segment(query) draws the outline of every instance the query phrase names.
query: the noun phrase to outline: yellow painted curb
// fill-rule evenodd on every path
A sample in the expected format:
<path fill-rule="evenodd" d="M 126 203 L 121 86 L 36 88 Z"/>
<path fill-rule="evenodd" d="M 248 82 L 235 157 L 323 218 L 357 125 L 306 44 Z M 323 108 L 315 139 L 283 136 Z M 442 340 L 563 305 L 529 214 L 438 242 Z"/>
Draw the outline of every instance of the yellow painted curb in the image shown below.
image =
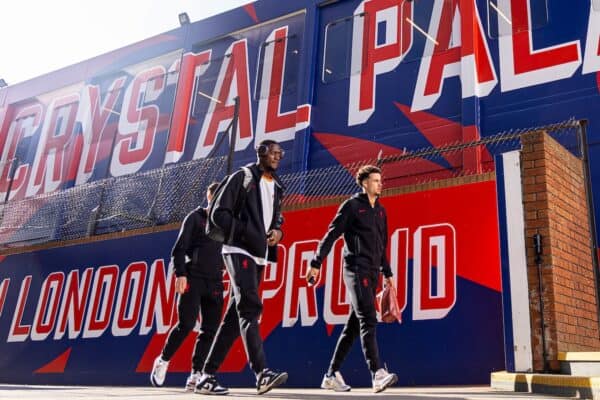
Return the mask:
<path fill-rule="evenodd" d="M 600 389 L 600 377 L 591 377 L 575 376 L 552 374 L 540 374 L 518 373 L 510 373 L 504 371 L 500 372 L 495 372 L 491 374 L 492 387 L 494 382 L 503 383 L 523 383 L 550 386 L 562 387 L 579 388 Z"/>
<path fill-rule="evenodd" d="M 561 361 L 600 361 L 600 352 L 558 352 L 558 360 Z"/>

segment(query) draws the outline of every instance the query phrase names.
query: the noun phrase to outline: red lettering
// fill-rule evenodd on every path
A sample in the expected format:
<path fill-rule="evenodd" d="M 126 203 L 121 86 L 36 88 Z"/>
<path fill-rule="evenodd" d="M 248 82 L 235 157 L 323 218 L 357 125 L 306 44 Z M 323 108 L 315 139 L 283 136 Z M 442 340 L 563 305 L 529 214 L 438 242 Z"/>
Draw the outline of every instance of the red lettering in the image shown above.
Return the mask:
<path fill-rule="evenodd" d="M 101 96 L 100 87 L 96 85 L 89 85 L 84 88 L 78 118 L 82 125 L 83 141 L 82 159 L 79 166 L 76 184 L 85 183 L 90 178 L 98 158 L 101 143 L 104 135 L 109 134 L 105 130 L 111 114 L 117 114 L 114 108 L 125 82 L 126 77 L 119 77 L 111 84 L 110 89 L 102 102 Z M 114 132 L 110 132 L 114 136 Z"/>
<path fill-rule="evenodd" d="M 292 111 L 280 113 L 281 105 L 282 91 L 285 74 L 285 69 L 288 40 L 288 27 L 286 26 L 272 32 L 267 39 L 267 44 L 263 46 L 264 52 L 261 86 L 268 89 L 268 96 L 260 99 L 257 121 L 256 143 L 268 138 L 281 142 L 294 139 L 295 132 L 308 126 L 310 118 L 310 105 L 303 105 Z M 262 88 L 260 92 L 267 92 Z"/>
<path fill-rule="evenodd" d="M 110 168 L 111 174 L 116 177 L 137 172 L 152 153 L 159 119 L 160 111 L 157 105 L 144 105 L 157 99 L 164 89 L 166 72 L 164 66 L 157 66 L 138 73 L 127 89 L 123 101 L 123 110 L 120 116 L 118 125 L 119 129 Z"/>
<path fill-rule="evenodd" d="M 16 151 L 20 141 L 33 135 L 40 125 L 43 112 L 41 105 L 35 104 L 26 107 L 17 112 L 14 120 L 10 123 L 3 148 L 0 169 L 1 167 L 0 184 L 0 194 L 4 197 L 10 185 L 11 179 L 10 172 L 16 157 Z M 11 192 L 9 199 L 13 199 L 24 185 L 29 174 L 30 166 L 21 160 L 17 160 L 14 164 L 16 168 L 12 181 Z M 6 126 L 10 120 L 8 114 L 1 132 L 6 132 Z"/>
<path fill-rule="evenodd" d="M 157 333 L 164 333 L 171 327 L 171 321 L 176 315 L 175 311 L 176 305 L 174 292 L 175 282 L 175 276 L 170 268 L 167 276 L 165 273 L 165 265 L 163 259 L 158 259 L 151 266 L 148 280 L 149 287 L 146 293 L 142 318 L 142 325 L 140 329 L 140 334 L 146 334 L 151 330 L 155 317 L 157 326 Z"/>
<path fill-rule="evenodd" d="M 112 332 L 114 336 L 126 336 L 133 330 L 139 319 L 142 297 L 146 275 L 147 266 L 145 262 L 134 262 L 128 266 L 122 276 L 116 305 L 117 309 L 116 322 L 116 327 L 113 322 Z M 133 299 L 134 304 L 131 303 Z"/>
<path fill-rule="evenodd" d="M 167 146 L 167 162 L 171 163 L 176 162 L 180 159 L 185 149 L 185 143 L 186 137 L 192 105 L 192 100 L 197 94 L 197 78 L 203 74 L 208 68 L 211 55 L 211 49 L 197 54 L 191 53 L 185 54 L 182 60 L 173 112 L 173 118 Z"/>
<path fill-rule="evenodd" d="M 64 274 L 61 272 L 54 272 L 47 277 L 42 287 L 42 294 L 39 299 L 34 320 L 34 328 L 31 336 L 32 340 L 44 340 L 55 326 L 56 318 L 58 311 L 58 307 L 64 281 Z"/>
<path fill-rule="evenodd" d="M 362 2 L 354 14 L 365 16 L 356 21 L 354 28 L 354 37 L 359 37 L 361 42 L 353 44 L 353 52 L 358 50 L 360 57 L 353 55 L 352 70 L 361 70 L 359 77 L 351 75 L 349 106 L 349 125 L 354 125 L 366 122 L 375 109 L 376 76 L 391 71 L 397 67 L 412 45 L 412 28 L 405 18 L 412 17 L 413 7 L 412 2 L 395 0 L 373 0 Z M 382 44 L 378 44 L 378 24 L 381 20 L 386 22 L 386 41 Z"/>
<path fill-rule="evenodd" d="M 219 101 L 210 101 L 209 110 L 205 119 L 193 159 L 205 157 L 214 146 L 218 132 L 222 132 L 233 118 L 234 108 L 233 97 L 239 97 L 239 108 L 238 139 L 236 143 L 236 151 L 245 148 L 250 142 L 253 136 L 252 117 L 250 95 L 247 48 L 247 40 L 243 39 L 232 44 L 227 50 L 214 91 L 213 97 Z"/>
<path fill-rule="evenodd" d="M 93 301 L 88 311 L 83 338 L 98 337 L 105 331 L 109 324 L 113 305 L 119 271 L 117 264 L 109 266 L 103 266 L 98 269 L 95 277 L 92 291 L 93 295 Z"/>
<path fill-rule="evenodd" d="M 32 275 L 27 275 L 22 282 L 16 308 L 17 312 L 13 316 L 10 332 L 6 342 L 21 342 L 25 340 L 29 334 L 31 325 L 26 325 L 22 324 L 22 320 L 28 295 L 31 283 Z"/>
<path fill-rule="evenodd" d="M 451 225 L 444 224 L 420 227 L 415 234 L 414 259 L 415 278 L 414 293 L 414 305 L 413 316 L 414 320 L 425 319 L 443 318 L 453 306 L 456 300 L 456 279 L 455 236 L 454 230 Z M 434 280 L 432 274 L 435 268 L 436 275 Z"/>
<path fill-rule="evenodd" d="M 8 290 L 10 283 L 10 278 L 5 278 L 0 285 L 0 317 L 2 314 L 3 310 L 8 291 Z"/>
<path fill-rule="evenodd" d="M 461 80 L 462 98 L 474 96 L 482 97 L 488 95 L 497 83 L 497 79 L 477 8 L 474 0 L 445 0 L 434 3 L 434 9 L 429 33 L 436 39 L 426 41 L 425 52 L 432 55 L 422 59 L 414 95 L 412 107 L 413 111 L 422 110 L 431 108 L 440 97 L 444 79 L 454 76 L 459 76 Z M 460 32 L 453 32 L 455 18 L 460 18 Z M 452 37 L 460 38 L 460 42 L 453 43 Z"/>
<path fill-rule="evenodd" d="M 314 255 L 318 243 L 315 239 L 310 241 L 299 242 L 292 245 L 288 262 L 286 286 L 286 294 L 284 304 L 284 308 L 283 327 L 292 326 L 297 320 L 301 312 L 302 315 L 302 326 L 308 326 L 313 325 L 316 321 L 318 317 L 315 289 L 320 284 L 321 278 L 314 286 L 309 287 L 306 281 L 305 276 L 308 269 L 308 264 Z"/>
<path fill-rule="evenodd" d="M 581 63 L 580 45 L 579 40 L 538 50 L 533 50 L 532 28 L 530 18 L 530 9 L 529 0 L 505 0 L 501 3 L 501 9 L 506 10 L 510 6 L 510 15 L 512 35 L 503 35 L 499 36 L 500 63 L 502 76 L 501 85 L 503 91 L 513 90 L 567 78 L 573 75 Z M 500 24 L 502 17 L 498 16 Z"/>
<path fill-rule="evenodd" d="M 61 339 L 66 331 L 67 321 L 69 324 L 69 333 L 68 337 L 72 339 L 77 337 L 81 331 L 84 317 L 85 306 L 89 296 L 93 273 L 93 268 L 87 268 L 83 273 L 82 282 L 80 283 L 78 270 L 72 270 L 67 277 L 67 281 L 65 285 L 65 290 L 58 320 L 58 326 L 53 339 Z"/>
<path fill-rule="evenodd" d="M 31 196 L 40 192 L 49 193 L 59 188 L 60 184 L 66 181 L 73 150 L 73 144 L 72 139 L 74 131 L 79 99 L 79 94 L 73 94 L 53 100 L 48 109 L 36 154 L 32 170 L 34 174 L 33 179 L 28 183 L 27 196 Z"/>

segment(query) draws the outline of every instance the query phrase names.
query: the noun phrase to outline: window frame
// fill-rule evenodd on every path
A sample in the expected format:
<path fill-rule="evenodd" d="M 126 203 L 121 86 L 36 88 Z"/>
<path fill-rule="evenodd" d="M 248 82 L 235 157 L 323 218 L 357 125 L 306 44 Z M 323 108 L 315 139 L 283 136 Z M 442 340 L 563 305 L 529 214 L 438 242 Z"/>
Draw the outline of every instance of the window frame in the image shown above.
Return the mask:
<path fill-rule="evenodd" d="M 256 70 L 253 94 L 253 100 L 258 102 L 276 95 L 269 93 L 265 98 L 260 92 L 262 85 L 262 77 L 264 62 L 264 49 L 272 43 L 278 42 L 284 39 L 289 39 L 286 48 L 286 62 L 287 60 L 287 55 L 290 50 L 290 39 L 298 39 L 299 35 L 295 33 L 288 33 L 284 38 L 267 41 L 263 41 L 260 45 L 256 65 Z M 281 92 L 277 95 L 286 95 L 295 92 L 286 92 L 284 83 L 282 82 Z M 297 57 L 301 57 L 301 46 L 297 46 Z M 297 71 L 299 74 L 300 68 L 300 61 L 297 64 Z M 297 76 L 297 83 L 299 80 Z M 260 81 L 260 87 L 258 86 Z"/>
<path fill-rule="evenodd" d="M 486 0 L 487 28 L 487 34 L 488 38 L 493 39 L 499 39 L 500 37 L 511 36 L 513 35 L 512 28 L 509 33 L 501 33 L 500 23 L 493 24 L 492 22 L 494 17 L 495 17 L 497 21 L 504 18 L 492 7 L 490 6 L 493 1 L 499 1 L 497 0 Z M 545 14 L 545 19 L 541 24 L 537 24 L 529 18 L 530 19 L 531 27 L 528 29 L 520 29 L 515 33 L 525 32 L 529 32 L 544 28 L 549 25 L 549 11 L 548 0 L 528 0 L 528 3 L 534 1 L 543 2 Z M 492 26 L 496 26 L 496 35 L 493 34 L 492 30 Z M 490 10 L 494 11 L 493 15 Z M 531 6 L 529 6 L 530 10 L 531 12 Z M 599 1 L 597 0 L 591 0 L 594 1 Z"/>
<path fill-rule="evenodd" d="M 338 81 L 347 79 L 356 73 L 359 74 L 362 72 L 362 64 L 360 65 L 360 69 L 357 71 L 351 71 L 351 64 L 347 73 L 344 73 L 342 77 L 330 80 L 326 80 L 327 60 L 327 53 L 329 28 L 344 22 L 350 21 L 354 21 L 355 18 L 360 17 L 368 18 L 368 14 L 365 12 L 357 13 L 328 22 L 325 26 L 324 32 L 323 53 L 321 73 L 321 83 L 326 84 L 330 84 Z M 346 45 L 346 51 L 350 51 L 350 65 L 351 63 L 351 56 L 352 46 Z M 352 30 L 350 33 L 350 39 L 353 33 L 354 22 L 352 22 Z M 351 44 L 351 40 L 345 42 Z"/>

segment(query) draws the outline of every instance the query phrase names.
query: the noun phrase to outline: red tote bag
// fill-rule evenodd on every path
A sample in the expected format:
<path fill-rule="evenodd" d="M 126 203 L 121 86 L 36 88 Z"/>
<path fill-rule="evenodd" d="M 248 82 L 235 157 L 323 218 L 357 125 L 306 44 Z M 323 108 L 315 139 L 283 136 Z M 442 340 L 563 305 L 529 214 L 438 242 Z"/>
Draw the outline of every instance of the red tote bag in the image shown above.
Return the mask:
<path fill-rule="evenodd" d="M 383 289 L 377 296 L 379 307 L 381 314 L 381 319 L 383 322 L 390 323 L 396 321 L 401 322 L 401 311 L 398 302 L 397 297 L 397 293 L 395 287 L 386 285 Z"/>

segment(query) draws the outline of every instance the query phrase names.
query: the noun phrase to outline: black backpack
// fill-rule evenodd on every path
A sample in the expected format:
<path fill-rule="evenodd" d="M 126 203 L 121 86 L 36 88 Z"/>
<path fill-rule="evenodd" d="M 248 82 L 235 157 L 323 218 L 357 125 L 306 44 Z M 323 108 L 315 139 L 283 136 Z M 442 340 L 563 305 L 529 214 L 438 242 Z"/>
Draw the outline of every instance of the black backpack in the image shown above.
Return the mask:
<path fill-rule="evenodd" d="M 230 244 L 233 238 L 233 234 L 235 230 L 233 226 L 232 226 L 227 239 L 225 230 L 216 224 L 213 217 L 214 215 L 215 205 L 218 204 L 224 188 L 233 174 L 231 175 L 226 175 L 218 185 L 214 193 L 212 201 L 208 208 L 206 225 L 205 226 L 205 234 L 211 239 L 221 243 Z M 249 185 L 252 180 L 252 173 L 248 167 L 242 167 L 243 173 L 244 171 L 243 189 L 237 199 L 233 217 L 238 217 L 247 195 Z"/>

